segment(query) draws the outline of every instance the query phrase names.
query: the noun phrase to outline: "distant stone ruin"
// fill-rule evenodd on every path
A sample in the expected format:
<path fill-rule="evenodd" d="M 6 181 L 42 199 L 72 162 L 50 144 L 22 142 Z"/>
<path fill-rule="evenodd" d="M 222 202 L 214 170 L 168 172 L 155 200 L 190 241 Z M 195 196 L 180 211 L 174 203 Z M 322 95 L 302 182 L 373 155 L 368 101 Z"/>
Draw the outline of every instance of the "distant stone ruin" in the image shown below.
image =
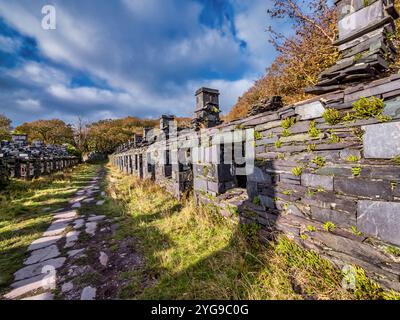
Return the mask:
<path fill-rule="evenodd" d="M 385 32 L 395 32 L 393 21 L 398 15 L 391 1 L 335 1 L 340 13 L 339 26 L 340 33 L 338 43 L 344 59 L 321 75 L 321 82 L 314 91 L 327 93 L 293 105 L 281 106 L 277 97 L 253 108 L 248 117 L 227 123 L 219 123 L 219 91 L 201 88 L 196 94 L 196 107 L 192 129 L 179 129 L 173 116 L 162 116 L 159 129 L 150 141 L 145 133 L 143 141 L 137 140 L 120 147 L 110 158 L 113 164 L 125 173 L 156 181 L 177 197 L 192 191 L 198 202 L 215 205 L 223 216 L 248 224 L 258 224 L 261 228 L 259 235 L 261 240 L 272 239 L 276 233 L 283 233 L 305 247 L 317 251 L 340 267 L 354 264 L 363 267 L 367 273 L 385 287 L 400 290 L 400 264 L 398 255 L 400 239 L 400 74 L 383 77 L 390 60 L 396 53 Z"/>
<path fill-rule="evenodd" d="M 80 162 L 78 158 L 69 154 L 65 146 L 53 145 L 47 145 L 42 142 L 37 140 L 28 145 L 28 137 L 24 134 L 13 134 L 11 142 L 7 141 L 2 141 L 0 145 L 0 184 L 6 184 L 10 178 L 18 178 L 28 180 L 47 174 L 63 170 Z"/>

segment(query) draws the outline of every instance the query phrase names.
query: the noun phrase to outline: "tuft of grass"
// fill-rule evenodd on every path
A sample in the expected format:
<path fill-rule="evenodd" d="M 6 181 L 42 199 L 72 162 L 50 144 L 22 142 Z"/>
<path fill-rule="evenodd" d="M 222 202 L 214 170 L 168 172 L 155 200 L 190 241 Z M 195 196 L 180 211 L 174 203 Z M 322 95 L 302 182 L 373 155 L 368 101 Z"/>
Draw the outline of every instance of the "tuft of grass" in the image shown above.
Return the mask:
<path fill-rule="evenodd" d="M 313 163 L 319 167 L 321 168 L 325 166 L 326 162 L 326 159 L 320 156 L 318 156 L 313 159 L 312 158 L 312 163 Z"/>
<path fill-rule="evenodd" d="M 331 108 L 327 108 L 323 114 L 323 117 L 326 122 L 331 125 L 335 125 L 341 122 L 342 118 L 338 110 Z"/>
<path fill-rule="evenodd" d="M 360 160 L 357 156 L 353 155 L 351 155 L 347 157 L 346 160 L 346 161 L 351 162 L 358 162 Z"/>
<path fill-rule="evenodd" d="M 262 134 L 258 131 L 254 131 L 254 139 L 257 140 L 261 140 L 263 138 Z"/>
<path fill-rule="evenodd" d="M 310 232 L 315 232 L 318 230 L 313 226 L 310 225 L 305 228 Z"/>
<path fill-rule="evenodd" d="M 333 232 L 336 228 L 336 226 L 333 222 L 329 221 L 325 223 L 323 227 L 325 231 L 329 232 Z"/>
<path fill-rule="evenodd" d="M 355 112 L 357 117 L 368 119 L 368 118 L 381 116 L 385 106 L 384 100 L 373 96 L 374 97 L 368 98 L 362 97 L 357 101 L 353 103 L 353 109 Z"/>
<path fill-rule="evenodd" d="M 393 158 L 393 162 L 397 165 L 400 165 L 400 155 L 397 156 Z"/>
<path fill-rule="evenodd" d="M 282 133 L 282 136 L 284 137 L 288 137 L 292 134 L 291 133 L 289 129 L 284 129 Z"/>
<path fill-rule="evenodd" d="M 307 151 L 310 152 L 314 152 L 316 149 L 316 144 L 309 144 L 307 147 Z"/>
<path fill-rule="evenodd" d="M 315 126 L 315 121 L 311 121 L 310 124 L 309 130 L 308 132 L 309 136 L 313 138 L 317 138 L 320 135 L 321 131 L 322 130 L 317 129 Z"/>
<path fill-rule="evenodd" d="M 341 142 L 341 138 L 337 135 L 333 133 L 330 136 L 330 143 L 339 143 Z"/>
<path fill-rule="evenodd" d="M 351 229 L 352 233 L 357 236 L 362 236 L 362 232 L 358 230 L 359 229 L 355 226 L 352 226 Z"/>
<path fill-rule="evenodd" d="M 386 252 L 390 254 L 391 254 L 396 257 L 400 257 L 400 249 L 392 246 L 388 246 L 386 249 Z"/>
<path fill-rule="evenodd" d="M 353 167 L 352 169 L 352 173 L 354 177 L 358 177 L 360 176 L 362 172 L 362 168 L 358 166 L 357 167 Z"/>
<path fill-rule="evenodd" d="M 301 176 L 303 169 L 302 167 L 296 167 L 292 169 L 292 174 L 295 176 Z"/>
<path fill-rule="evenodd" d="M 281 148 L 282 146 L 282 141 L 281 140 L 277 140 L 275 143 L 275 147 L 277 148 Z"/>
<path fill-rule="evenodd" d="M 288 129 L 292 127 L 296 122 L 296 118 L 294 117 L 289 117 L 287 118 L 283 120 L 282 119 L 281 126 L 282 128 L 287 130 Z"/>

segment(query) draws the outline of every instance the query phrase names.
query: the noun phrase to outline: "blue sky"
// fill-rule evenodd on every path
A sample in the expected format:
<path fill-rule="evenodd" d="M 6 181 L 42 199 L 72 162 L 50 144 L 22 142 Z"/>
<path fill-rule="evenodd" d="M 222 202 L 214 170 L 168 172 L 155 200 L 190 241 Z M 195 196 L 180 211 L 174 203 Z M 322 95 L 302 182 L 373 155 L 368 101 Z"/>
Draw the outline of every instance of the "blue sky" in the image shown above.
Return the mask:
<path fill-rule="evenodd" d="M 0 0 L 0 111 L 12 119 L 14 125 L 38 119 L 60 118 L 70 123 L 76 122 L 78 115 L 87 121 L 128 116 L 158 117 L 165 112 L 182 116 L 191 116 L 194 110 L 194 93 L 197 88 L 203 86 L 220 89 L 222 110 L 227 112 L 243 92 L 247 90 L 273 60 L 276 54 L 268 42 L 265 30 L 271 23 L 267 14 L 271 1 L 265 0 L 88 0 Z M 41 8 L 48 4 L 54 5 L 57 13 L 57 30 L 43 30 L 41 26 L 42 15 Z M 283 23 L 280 30 L 291 29 Z"/>

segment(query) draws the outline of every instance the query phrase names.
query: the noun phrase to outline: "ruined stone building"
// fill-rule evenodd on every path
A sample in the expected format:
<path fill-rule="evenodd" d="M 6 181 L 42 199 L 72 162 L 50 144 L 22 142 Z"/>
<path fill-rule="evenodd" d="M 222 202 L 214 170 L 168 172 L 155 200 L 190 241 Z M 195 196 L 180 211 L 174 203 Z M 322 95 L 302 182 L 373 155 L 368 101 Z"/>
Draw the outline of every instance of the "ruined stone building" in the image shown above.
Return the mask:
<path fill-rule="evenodd" d="M 214 204 L 224 216 L 239 220 L 243 223 L 256 223 L 261 227 L 260 238 L 269 240 L 275 232 L 282 232 L 303 246 L 317 251 L 339 266 L 351 264 L 363 267 L 368 274 L 386 287 L 400 290 L 400 260 L 387 248 L 400 247 L 400 74 L 388 75 L 389 66 L 397 54 L 390 35 L 395 33 L 395 20 L 399 17 L 392 1 L 335 0 L 339 16 L 339 37 L 336 42 L 342 57 L 335 65 L 321 74 L 319 83 L 306 91 L 321 94 L 309 100 L 283 107 L 280 97 L 272 97 L 254 106 L 248 117 L 224 124 L 219 117 L 219 91 L 202 87 L 196 93 L 196 105 L 192 129 L 179 129 L 173 116 L 165 115 L 161 117 L 159 130 L 144 130 L 143 137 L 135 136 L 130 143 L 120 147 L 111 157 L 112 163 L 125 173 L 156 181 L 177 197 L 187 192 L 193 192 L 198 202 Z"/>
<path fill-rule="evenodd" d="M 28 180 L 47 174 L 63 170 L 79 163 L 80 159 L 69 154 L 65 146 L 51 145 L 47 145 L 40 141 L 33 141 L 31 145 L 28 144 L 28 137 L 24 134 L 12 134 L 12 142 L 6 141 L 0 141 L 0 185 L 5 184 L 11 178 L 18 178 Z"/>

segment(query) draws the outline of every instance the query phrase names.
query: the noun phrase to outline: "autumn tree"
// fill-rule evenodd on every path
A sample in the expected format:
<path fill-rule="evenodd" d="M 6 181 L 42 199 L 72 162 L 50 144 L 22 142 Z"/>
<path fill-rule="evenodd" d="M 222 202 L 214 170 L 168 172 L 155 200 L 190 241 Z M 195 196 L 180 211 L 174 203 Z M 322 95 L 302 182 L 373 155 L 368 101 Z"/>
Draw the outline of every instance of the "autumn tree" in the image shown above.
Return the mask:
<path fill-rule="evenodd" d="M 4 115 L 0 114 L 0 140 L 9 140 L 11 136 L 10 137 L 10 132 L 11 120 L 9 119 Z"/>
<path fill-rule="evenodd" d="M 67 124 L 63 121 L 58 119 L 53 119 L 51 120 L 40 120 L 28 123 L 25 123 L 15 129 L 19 132 L 22 132 L 28 134 L 29 141 L 36 140 L 41 140 L 48 144 L 62 144 L 67 143 L 73 145 L 74 143 L 74 138 L 72 126 Z"/>
<path fill-rule="evenodd" d="M 270 42 L 278 52 L 278 56 L 272 64 L 266 71 L 266 75 L 260 79 L 241 97 L 226 118 L 232 120 L 245 116 L 252 105 L 269 96 L 282 96 L 285 103 L 292 103 L 309 98 L 304 92 L 305 88 L 316 84 L 320 73 L 334 64 L 339 58 L 338 52 L 332 43 L 337 33 L 336 27 L 337 19 L 335 9 L 329 6 L 327 0 L 273 0 L 273 10 L 268 10 L 269 16 L 273 19 L 284 19 L 292 23 L 294 34 L 288 37 L 280 33 L 270 26 L 267 30 Z"/>
<path fill-rule="evenodd" d="M 120 145 L 132 139 L 134 134 L 141 134 L 143 131 L 143 127 L 154 127 L 159 124 L 159 120 L 145 120 L 134 117 L 127 117 L 127 118 L 112 120 L 103 120 L 89 125 L 88 138 L 87 137 L 88 150 L 107 153 L 111 153 Z"/>

